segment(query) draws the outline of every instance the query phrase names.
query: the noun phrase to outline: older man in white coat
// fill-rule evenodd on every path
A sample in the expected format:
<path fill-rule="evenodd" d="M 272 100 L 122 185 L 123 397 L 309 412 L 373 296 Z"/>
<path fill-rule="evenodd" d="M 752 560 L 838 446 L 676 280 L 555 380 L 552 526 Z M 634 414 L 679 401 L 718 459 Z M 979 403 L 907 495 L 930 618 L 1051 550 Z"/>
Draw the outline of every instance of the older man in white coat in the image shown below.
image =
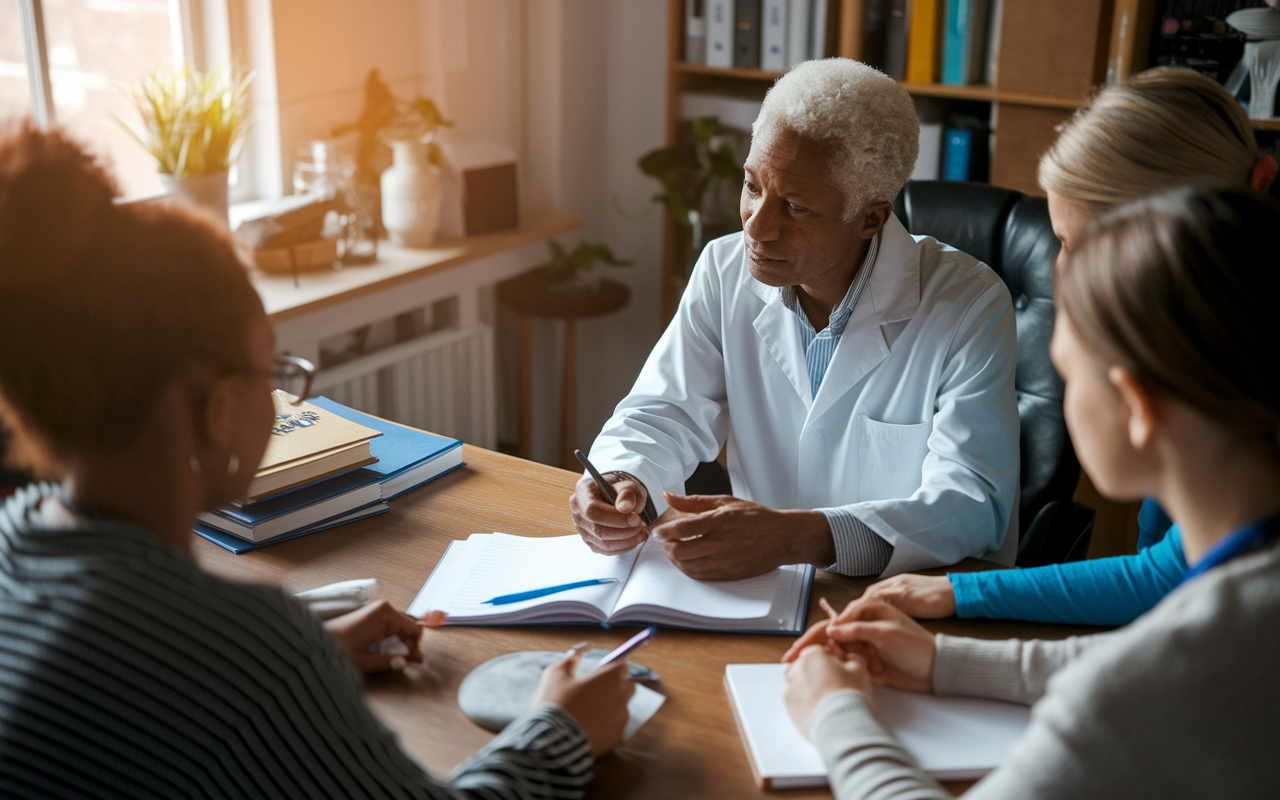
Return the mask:
<path fill-rule="evenodd" d="M 755 123 L 741 197 L 743 232 L 714 240 L 702 252 L 677 312 L 634 384 L 592 446 L 591 457 L 619 495 L 611 505 L 585 474 L 569 501 L 579 534 L 598 552 L 623 553 L 656 535 L 675 564 L 694 578 L 726 580 L 749 577 L 788 563 L 806 563 L 849 575 L 885 575 L 983 557 L 1011 564 L 1016 547 L 1019 422 L 1014 390 L 1016 335 L 1010 294 L 990 268 L 932 238 L 910 236 L 891 212 L 891 202 L 912 173 L 918 149 L 918 127 L 911 99 L 896 81 L 846 58 L 800 64 L 774 84 Z M 698 462 L 715 459 L 725 443 L 734 496 L 680 496 Z M 650 531 L 640 520 L 645 508 L 660 515 Z"/>

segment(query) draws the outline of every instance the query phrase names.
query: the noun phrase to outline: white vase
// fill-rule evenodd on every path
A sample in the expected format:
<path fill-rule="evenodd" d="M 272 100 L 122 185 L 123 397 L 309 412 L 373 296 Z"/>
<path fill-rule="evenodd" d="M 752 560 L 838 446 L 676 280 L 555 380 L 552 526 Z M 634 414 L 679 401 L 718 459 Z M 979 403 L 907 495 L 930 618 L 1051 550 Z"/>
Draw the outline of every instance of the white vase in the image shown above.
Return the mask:
<path fill-rule="evenodd" d="M 191 207 L 204 210 L 226 225 L 228 206 L 228 169 L 217 172 L 177 178 L 170 174 L 162 173 L 158 176 L 162 189 L 180 202 Z"/>
<path fill-rule="evenodd" d="M 392 141 L 393 165 L 381 174 L 381 197 L 383 225 L 393 243 L 411 247 L 426 247 L 430 245 L 439 225 L 441 205 L 441 190 L 439 172 L 428 160 L 426 146 L 419 141 Z"/>

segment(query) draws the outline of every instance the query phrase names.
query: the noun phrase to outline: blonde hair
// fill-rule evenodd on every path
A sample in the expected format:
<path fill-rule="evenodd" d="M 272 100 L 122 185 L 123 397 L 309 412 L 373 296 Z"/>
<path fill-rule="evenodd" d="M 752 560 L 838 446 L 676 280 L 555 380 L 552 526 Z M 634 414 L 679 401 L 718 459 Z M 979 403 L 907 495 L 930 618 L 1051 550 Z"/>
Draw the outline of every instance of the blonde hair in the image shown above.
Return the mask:
<path fill-rule="evenodd" d="M 1247 115 L 1236 100 L 1212 79 L 1186 68 L 1162 67 L 1145 71 L 1101 91 L 1060 128 L 1059 138 L 1040 160 L 1038 174 L 1040 186 L 1091 208 L 1096 213 L 1182 184 L 1249 185 L 1251 174 L 1262 155 L 1254 139 Z"/>
<path fill-rule="evenodd" d="M 833 182 L 845 196 L 845 221 L 870 203 L 891 202 L 909 179 L 918 156 L 919 126 L 911 97 L 899 83 L 868 65 L 841 57 L 800 63 L 779 79 L 768 91 L 752 128 L 753 139 L 777 127 L 792 131 L 806 139 L 830 145 L 834 155 L 831 166 Z"/>
<path fill-rule="evenodd" d="M 1280 317 L 1273 312 L 1274 298 L 1280 291 L 1280 271 L 1275 270 L 1275 231 L 1280 224 L 1280 202 L 1248 188 L 1179 187 L 1117 208 L 1095 220 L 1082 244 L 1072 252 L 1069 266 L 1056 277 L 1056 299 L 1087 349 L 1104 365 L 1119 365 L 1149 389 L 1175 399 L 1247 437 L 1255 437 L 1275 446 L 1280 428 L 1280 357 L 1274 344 L 1280 337 Z"/>

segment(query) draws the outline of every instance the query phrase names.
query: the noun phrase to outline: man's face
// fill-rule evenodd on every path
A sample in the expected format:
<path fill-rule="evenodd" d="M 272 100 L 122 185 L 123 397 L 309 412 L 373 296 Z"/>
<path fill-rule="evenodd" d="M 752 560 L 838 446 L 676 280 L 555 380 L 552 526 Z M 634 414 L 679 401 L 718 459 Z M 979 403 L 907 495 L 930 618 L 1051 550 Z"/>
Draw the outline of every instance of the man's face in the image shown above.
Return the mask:
<path fill-rule="evenodd" d="M 789 130 L 775 127 L 755 136 L 745 166 L 745 179 L 739 203 L 752 276 L 768 286 L 808 285 L 849 278 L 853 258 L 861 253 L 862 242 L 871 237 L 865 234 L 864 214 L 856 214 L 851 222 L 844 222 L 845 197 L 832 180 L 829 166 L 832 148 L 828 145 L 807 140 Z"/>

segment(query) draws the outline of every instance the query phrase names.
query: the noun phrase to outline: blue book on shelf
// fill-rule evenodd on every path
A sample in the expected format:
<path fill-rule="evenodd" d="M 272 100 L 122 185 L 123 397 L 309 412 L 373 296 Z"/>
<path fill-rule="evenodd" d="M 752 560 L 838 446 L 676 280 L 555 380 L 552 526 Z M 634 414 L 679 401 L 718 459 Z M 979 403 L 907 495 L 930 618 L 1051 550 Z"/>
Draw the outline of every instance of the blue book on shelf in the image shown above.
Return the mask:
<path fill-rule="evenodd" d="M 965 66 L 966 52 L 965 43 L 971 0 L 946 0 L 946 6 L 942 42 L 942 60 L 941 79 L 943 84 L 958 85 L 965 85 Z"/>
<path fill-rule="evenodd" d="M 974 132 L 970 130 L 947 128 L 944 132 L 944 139 L 942 159 L 942 180 L 964 181 L 969 180 L 974 136 Z"/>
<path fill-rule="evenodd" d="M 289 540 L 332 528 L 360 519 L 385 513 L 390 510 L 386 503 L 379 501 L 369 505 L 314 524 L 292 532 L 282 534 L 262 542 L 252 542 L 210 526 L 202 522 L 196 522 L 194 532 L 209 541 L 235 554 L 240 554 L 258 549 L 275 543 Z"/>
<path fill-rule="evenodd" d="M 464 465 L 462 461 L 462 441 L 435 435 L 389 422 L 346 407 L 325 397 L 317 397 L 307 401 L 318 407 L 370 428 L 380 431 L 383 435 L 369 442 L 371 454 L 378 458 L 378 462 L 361 470 L 379 473 L 382 489 L 382 500 L 389 500 Z"/>

